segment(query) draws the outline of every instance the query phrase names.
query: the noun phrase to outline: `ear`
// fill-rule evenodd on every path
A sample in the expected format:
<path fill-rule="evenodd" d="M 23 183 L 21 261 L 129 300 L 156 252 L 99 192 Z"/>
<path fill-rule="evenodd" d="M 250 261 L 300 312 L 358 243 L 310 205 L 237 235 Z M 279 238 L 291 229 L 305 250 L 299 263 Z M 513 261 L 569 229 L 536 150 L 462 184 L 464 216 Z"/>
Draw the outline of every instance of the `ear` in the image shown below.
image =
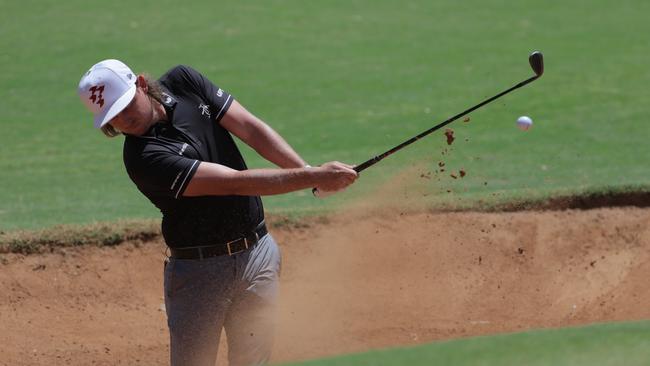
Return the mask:
<path fill-rule="evenodd" d="M 146 80 L 143 75 L 138 75 L 136 82 L 136 86 L 141 88 L 146 93 L 148 90 L 148 85 Z"/>

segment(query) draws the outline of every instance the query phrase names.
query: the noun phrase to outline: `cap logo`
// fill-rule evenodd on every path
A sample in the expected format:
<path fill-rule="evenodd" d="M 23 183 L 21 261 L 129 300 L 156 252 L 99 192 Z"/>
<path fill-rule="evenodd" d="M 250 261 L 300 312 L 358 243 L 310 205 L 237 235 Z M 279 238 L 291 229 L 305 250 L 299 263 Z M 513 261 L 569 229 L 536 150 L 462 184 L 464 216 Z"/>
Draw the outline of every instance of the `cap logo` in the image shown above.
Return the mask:
<path fill-rule="evenodd" d="M 103 94 L 104 89 L 104 85 L 99 85 L 101 86 L 94 86 L 89 89 L 89 90 L 92 94 L 89 98 L 93 103 L 97 104 L 101 107 L 103 107 L 104 103 Z M 98 93 L 97 95 L 94 93 Z"/>

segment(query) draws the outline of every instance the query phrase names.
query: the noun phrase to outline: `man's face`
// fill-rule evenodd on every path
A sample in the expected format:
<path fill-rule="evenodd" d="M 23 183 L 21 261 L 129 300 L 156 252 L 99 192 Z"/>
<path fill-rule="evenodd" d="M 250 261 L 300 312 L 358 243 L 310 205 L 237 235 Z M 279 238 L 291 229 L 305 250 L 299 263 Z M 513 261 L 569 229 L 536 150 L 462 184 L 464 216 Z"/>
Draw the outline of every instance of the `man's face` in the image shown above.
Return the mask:
<path fill-rule="evenodd" d="M 142 87 L 138 86 L 134 97 L 130 104 L 126 107 L 109 122 L 114 128 L 126 134 L 139 136 L 147 132 L 153 123 L 153 107 L 150 99 Z"/>

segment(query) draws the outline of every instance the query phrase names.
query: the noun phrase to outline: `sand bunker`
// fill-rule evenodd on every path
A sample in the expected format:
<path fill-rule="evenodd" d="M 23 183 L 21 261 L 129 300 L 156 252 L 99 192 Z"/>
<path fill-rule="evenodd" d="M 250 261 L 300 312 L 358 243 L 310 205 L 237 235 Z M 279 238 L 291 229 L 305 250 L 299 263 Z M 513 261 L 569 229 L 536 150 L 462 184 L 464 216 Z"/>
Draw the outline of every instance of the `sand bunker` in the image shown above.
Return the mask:
<path fill-rule="evenodd" d="M 591 210 L 497 213 L 414 213 L 379 212 L 336 217 L 300 228 L 286 227 L 271 230 L 283 249 L 282 301 L 274 361 L 298 360 L 399 345 L 408 345 L 475 335 L 601 322 L 650 318 L 650 292 L 645 284 L 650 272 L 650 208 L 607 208 Z M 0 269 L 0 351 L 3 357 L 0 364 L 15 365 L 141 365 L 166 364 L 168 355 L 166 321 L 162 305 L 162 277 L 163 243 L 156 242 L 137 245 L 130 243 L 111 248 L 78 248 L 48 255 L 4 256 Z M 223 365 L 225 347 L 218 358 Z"/>

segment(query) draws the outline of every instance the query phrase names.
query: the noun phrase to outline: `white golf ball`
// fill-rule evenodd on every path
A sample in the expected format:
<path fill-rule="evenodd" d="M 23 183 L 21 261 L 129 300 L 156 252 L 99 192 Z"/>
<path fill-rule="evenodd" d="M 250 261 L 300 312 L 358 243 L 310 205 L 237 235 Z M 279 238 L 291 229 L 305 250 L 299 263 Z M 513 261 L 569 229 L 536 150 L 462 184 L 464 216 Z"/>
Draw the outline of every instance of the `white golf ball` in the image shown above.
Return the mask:
<path fill-rule="evenodd" d="M 517 127 L 522 130 L 525 131 L 532 127 L 533 122 L 531 118 L 527 116 L 522 116 L 517 119 Z"/>

